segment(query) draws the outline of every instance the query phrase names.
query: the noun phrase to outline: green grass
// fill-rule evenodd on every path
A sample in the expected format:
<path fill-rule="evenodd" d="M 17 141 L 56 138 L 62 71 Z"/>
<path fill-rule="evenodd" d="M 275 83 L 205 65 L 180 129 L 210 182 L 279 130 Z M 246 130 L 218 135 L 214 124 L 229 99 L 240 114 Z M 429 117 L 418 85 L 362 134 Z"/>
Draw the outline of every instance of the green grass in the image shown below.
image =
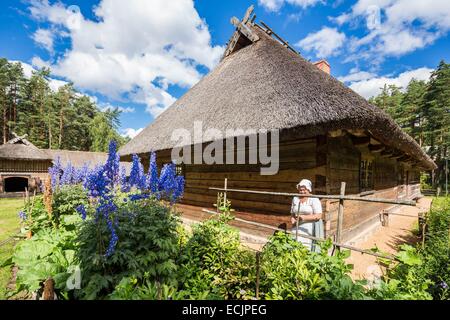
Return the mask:
<path fill-rule="evenodd" d="M 20 221 L 18 217 L 18 212 L 24 205 L 23 199 L 0 199 L 0 242 L 17 233 L 20 228 Z M 0 268 L 0 300 L 6 299 L 6 288 L 11 276 L 11 269 L 9 265 L 8 267 Z M 14 242 L 10 242 L 0 247 L 0 265 L 13 254 L 14 246 Z"/>

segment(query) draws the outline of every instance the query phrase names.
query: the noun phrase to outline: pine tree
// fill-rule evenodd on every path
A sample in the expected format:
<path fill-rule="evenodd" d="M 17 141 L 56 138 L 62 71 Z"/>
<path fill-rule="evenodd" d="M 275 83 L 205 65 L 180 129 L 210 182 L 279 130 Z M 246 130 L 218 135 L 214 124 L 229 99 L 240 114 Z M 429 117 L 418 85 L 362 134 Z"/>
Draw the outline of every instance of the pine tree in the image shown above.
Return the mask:
<path fill-rule="evenodd" d="M 424 117 L 423 113 L 424 97 L 426 90 L 426 83 L 423 81 L 419 81 L 413 78 L 408 85 L 406 90 L 398 107 L 398 111 L 396 113 L 396 119 L 399 124 L 404 130 L 407 133 L 412 137 L 422 146 L 424 141 L 423 132 L 423 125 Z"/>
<path fill-rule="evenodd" d="M 445 159 L 449 158 L 448 152 L 450 144 L 450 64 L 441 61 L 438 67 L 431 75 L 424 99 L 424 116 L 426 120 L 424 124 L 424 131 L 427 145 L 429 146 L 429 155 L 434 159 L 438 166 L 433 179 L 433 185 L 436 186 L 444 183 L 445 177 Z"/>
<path fill-rule="evenodd" d="M 50 70 L 45 68 L 34 72 L 29 80 L 25 77 L 20 63 L 11 63 L 0 57 L 0 143 L 6 143 L 11 137 L 13 131 L 20 135 L 28 134 L 27 139 L 40 148 L 56 148 L 69 150 L 96 151 L 107 151 L 109 140 L 114 139 L 120 146 L 129 141 L 118 134 L 120 112 L 117 110 L 104 112 L 100 111 L 90 98 L 77 92 L 71 83 L 60 87 L 57 92 L 52 92 L 49 85 Z"/>

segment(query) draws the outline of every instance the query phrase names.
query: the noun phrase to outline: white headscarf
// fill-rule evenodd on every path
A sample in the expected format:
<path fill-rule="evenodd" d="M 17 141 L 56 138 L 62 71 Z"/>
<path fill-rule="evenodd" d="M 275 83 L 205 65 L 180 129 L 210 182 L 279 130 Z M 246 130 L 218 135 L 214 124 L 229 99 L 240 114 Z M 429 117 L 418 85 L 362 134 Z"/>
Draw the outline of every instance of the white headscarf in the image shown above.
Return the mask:
<path fill-rule="evenodd" d="M 307 179 L 304 179 L 300 181 L 297 185 L 297 190 L 300 186 L 304 186 L 309 192 L 312 192 L 312 183 L 311 181 Z"/>

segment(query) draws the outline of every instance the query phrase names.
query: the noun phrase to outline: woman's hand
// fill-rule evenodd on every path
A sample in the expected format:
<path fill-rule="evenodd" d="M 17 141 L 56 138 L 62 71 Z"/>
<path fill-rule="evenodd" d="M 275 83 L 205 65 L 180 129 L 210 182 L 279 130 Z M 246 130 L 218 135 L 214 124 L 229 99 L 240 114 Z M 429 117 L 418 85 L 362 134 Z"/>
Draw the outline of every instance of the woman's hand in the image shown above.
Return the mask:
<path fill-rule="evenodd" d="M 300 220 L 302 220 L 308 222 L 315 222 L 321 219 L 322 219 L 322 214 L 315 214 L 311 215 L 306 215 L 300 216 Z"/>
<path fill-rule="evenodd" d="M 297 220 L 293 215 L 291 218 L 291 222 L 294 226 L 296 224 Z"/>

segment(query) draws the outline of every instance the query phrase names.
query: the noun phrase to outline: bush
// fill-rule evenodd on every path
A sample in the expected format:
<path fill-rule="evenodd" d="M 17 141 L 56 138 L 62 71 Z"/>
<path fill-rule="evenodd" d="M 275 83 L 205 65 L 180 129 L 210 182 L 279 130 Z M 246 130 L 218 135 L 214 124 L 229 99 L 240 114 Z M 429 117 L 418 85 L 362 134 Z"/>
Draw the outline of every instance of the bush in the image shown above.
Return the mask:
<path fill-rule="evenodd" d="M 430 288 L 430 292 L 435 299 L 450 299 L 450 293 L 449 289 L 450 281 L 450 198 L 438 198 L 434 199 L 432 208 L 426 223 L 428 227 L 425 238 L 425 246 L 422 252 L 424 262 L 423 271 L 429 278 L 434 285 Z"/>
<path fill-rule="evenodd" d="M 184 250 L 184 254 L 181 260 L 180 277 L 180 283 L 182 283 L 182 289 L 189 292 L 193 296 L 200 296 L 209 291 L 208 299 L 247 299 L 255 296 L 255 283 L 256 279 L 254 263 L 254 255 L 247 251 L 241 248 L 238 230 L 226 224 L 232 217 L 226 214 L 221 214 L 193 227 L 193 234 L 186 244 Z"/>
<path fill-rule="evenodd" d="M 80 185 L 67 185 L 59 188 L 57 190 L 53 195 L 52 206 L 52 218 L 54 222 L 58 225 L 62 216 L 65 216 L 78 214 L 77 209 L 80 205 L 88 206 L 88 196 L 86 190 Z"/>
<path fill-rule="evenodd" d="M 285 233 L 277 232 L 266 245 L 262 253 L 261 284 L 261 298 L 266 299 L 279 299 L 284 300 L 293 299 L 297 300 L 310 299 L 361 299 L 365 298 L 363 282 L 353 282 L 349 275 L 352 266 L 345 263 L 344 259 L 348 257 L 349 251 L 338 252 L 335 256 L 329 256 L 328 251 L 331 246 L 331 242 L 324 242 L 321 246 L 321 253 L 310 252 L 301 244 Z"/>
<path fill-rule="evenodd" d="M 178 217 L 172 212 L 171 208 L 152 198 L 143 200 L 118 203 L 118 209 L 114 216 L 110 217 L 113 221 L 119 241 L 112 255 L 107 257 L 105 253 L 110 236 L 108 221 L 102 216 L 86 219 L 78 233 L 79 249 L 77 253 L 83 276 L 80 298 L 93 299 L 104 297 L 111 293 L 124 277 L 134 277 L 142 285 L 146 279 L 151 282 L 156 281 L 162 284 L 174 285 L 177 281 L 175 277 L 177 269 L 175 261 L 179 252 L 179 239 L 176 231 L 179 223 Z"/>
<path fill-rule="evenodd" d="M 420 244 L 415 248 L 408 245 L 401 246 L 401 250 L 397 255 L 399 262 L 393 268 L 389 270 L 383 281 L 377 289 L 370 292 L 372 296 L 378 299 L 396 299 L 409 300 L 418 299 L 422 300 L 439 299 L 450 299 L 450 294 L 448 285 L 450 281 L 450 207 L 448 198 L 442 198 L 433 200 L 433 206 L 427 218 L 426 223 L 427 227 L 425 235 L 425 245 L 423 249 Z"/>
<path fill-rule="evenodd" d="M 70 272 L 77 263 L 75 257 L 76 246 L 74 242 L 75 235 L 75 231 L 69 231 L 64 228 L 57 230 L 45 229 L 40 231 L 36 234 L 30 240 L 22 242 L 18 245 L 12 258 L 12 262 L 19 268 L 17 275 L 16 283 L 17 291 L 26 290 L 29 292 L 34 292 L 40 290 L 43 282 L 51 276 L 55 281 L 55 287 L 60 298 L 67 298 L 66 289 L 66 282 L 70 275 Z"/>

